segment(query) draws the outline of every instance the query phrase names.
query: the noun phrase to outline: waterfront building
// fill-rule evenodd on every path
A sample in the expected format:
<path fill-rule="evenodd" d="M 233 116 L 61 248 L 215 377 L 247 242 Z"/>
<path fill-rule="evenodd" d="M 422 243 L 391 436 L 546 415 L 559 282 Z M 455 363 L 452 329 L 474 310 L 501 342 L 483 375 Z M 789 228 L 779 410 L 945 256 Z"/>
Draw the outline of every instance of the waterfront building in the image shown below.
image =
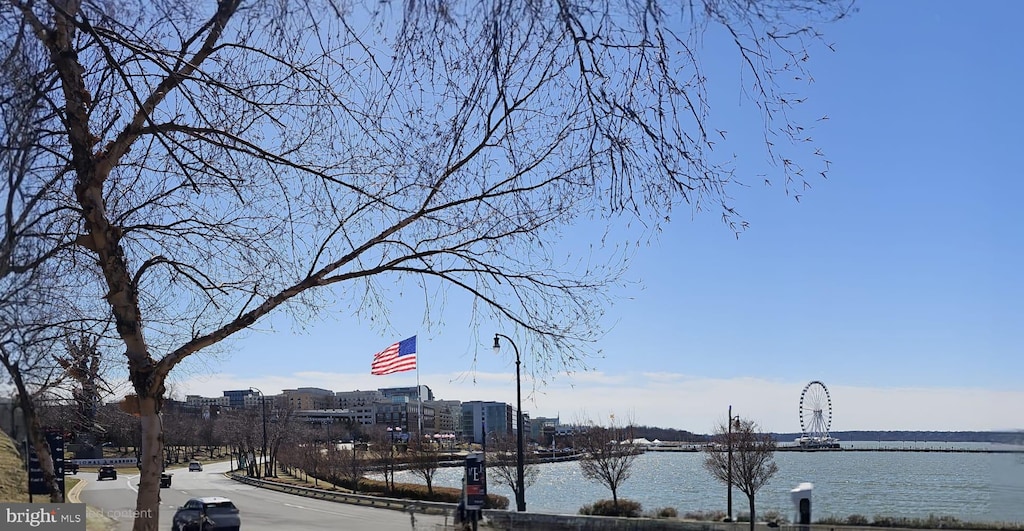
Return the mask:
<path fill-rule="evenodd" d="M 558 417 L 551 418 L 545 417 L 538 417 L 532 420 L 528 431 L 530 439 L 544 446 L 552 446 L 554 443 L 555 431 L 560 422 Z"/>
<path fill-rule="evenodd" d="M 337 407 L 341 409 L 350 409 L 360 407 L 372 406 L 374 403 L 387 401 L 385 395 L 379 390 L 356 390 L 354 391 L 340 391 L 335 393 L 335 402 Z"/>
<path fill-rule="evenodd" d="M 387 399 L 404 398 L 412 402 L 419 400 L 426 401 L 433 401 L 434 397 L 431 389 L 425 385 L 420 386 L 381 388 L 377 390 Z"/>
<path fill-rule="evenodd" d="M 205 406 L 210 406 L 231 407 L 231 400 L 229 396 L 213 397 L 204 397 L 196 395 L 187 395 L 185 402 L 187 408 L 201 408 Z"/>
<path fill-rule="evenodd" d="M 242 390 L 231 390 L 223 391 L 223 396 L 228 398 L 229 402 L 229 407 L 236 408 L 241 408 L 245 407 L 245 398 L 248 396 L 257 395 L 256 391 L 249 389 L 244 389 Z"/>
<path fill-rule="evenodd" d="M 304 387 L 296 389 L 287 389 L 282 391 L 283 398 L 282 401 L 286 407 L 297 410 L 330 409 L 335 407 L 335 393 L 329 390 L 311 387 Z"/>
<path fill-rule="evenodd" d="M 458 437 L 461 436 L 462 428 L 461 402 L 456 400 L 433 400 L 424 402 L 425 407 L 429 405 L 434 410 L 434 423 L 433 427 L 437 433 L 448 434 L 454 434 Z"/>
<path fill-rule="evenodd" d="M 503 402 L 483 401 L 468 401 L 461 404 L 462 432 L 463 439 L 475 443 L 483 443 L 485 436 L 491 439 L 494 435 L 503 436 L 509 436 L 513 434 L 513 410 L 512 406 Z"/>

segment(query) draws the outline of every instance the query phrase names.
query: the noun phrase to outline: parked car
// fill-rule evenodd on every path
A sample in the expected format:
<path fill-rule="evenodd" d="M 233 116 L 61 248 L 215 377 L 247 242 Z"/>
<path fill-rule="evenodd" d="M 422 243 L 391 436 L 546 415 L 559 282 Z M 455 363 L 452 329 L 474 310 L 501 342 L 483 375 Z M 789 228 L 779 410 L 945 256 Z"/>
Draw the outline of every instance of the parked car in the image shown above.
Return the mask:
<path fill-rule="evenodd" d="M 112 466 L 107 465 L 101 466 L 98 470 L 98 481 L 100 481 L 107 478 L 117 480 L 117 470 Z"/>
<path fill-rule="evenodd" d="M 190 499 L 177 509 L 173 517 L 172 524 L 172 529 L 176 531 L 234 531 L 238 531 L 240 527 L 240 512 L 230 499 L 223 497 L 202 497 Z"/>
<path fill-rule="evenodd" d="M 195 471 L 202 471 L 203 469 L 202 464 L 197 461 L 193 461 L 189 463 L 188 471 L 189 470 L 190 472 Z"/>
<path fill-rule="evenodd" d="M 170 488 L 172 480 L 171 474 L 164 472 L 162 472 L 160 476 L 160 488 Z"/>

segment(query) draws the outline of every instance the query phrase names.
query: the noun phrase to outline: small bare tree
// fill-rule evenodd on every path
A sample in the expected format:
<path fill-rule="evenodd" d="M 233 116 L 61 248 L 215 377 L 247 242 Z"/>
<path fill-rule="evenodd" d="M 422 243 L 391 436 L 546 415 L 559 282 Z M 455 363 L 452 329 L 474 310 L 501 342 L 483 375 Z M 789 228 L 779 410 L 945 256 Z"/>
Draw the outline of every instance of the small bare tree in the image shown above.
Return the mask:
<path fill-rule="evenodd" d="M 379 426 L 374 426 L 369 432 L 369 440 L 368 453 L 371 465 L 383 474 L 385 485 L 385 490 L 389 493 L 394 487 L 394 481 L 395 467 L 398 457 L 396 449 L 400 442 L 395 436 L 397 432 L 386 430 Z"/>
<path fill-rule="evenodd" d="M 574 437 L 576 451 L 583 452 L 578 463 L 584 476 L 603 485 L 611 490 L 613 505 L 618 510 L 618 490 L 631 475 L 635 459 L 643 451 L 632 441 L 631 432 L 628 426 L 624 427 L 617 426 L 613 416 L 610 425 L 606 427 L 590 424 L 582 427 Z"/>
<path fill-rule="evenodd" d="M 340 467 L 341 474 L 349 483 L 351 489 L 356 492 L 359 492 L 360 482 L 367 469 L 367 443 L 353 440 L 351 448 L 342 452 Z"/>
<path fill-rule="evenodd" d="M 487 465 L 488 477 L 498 483 L 509 487 L 517 499 L 519 499 L 517 484 L 518 466 L 517 456 L 518 452 L 517 442 L 511 433 L 495 434 L 493 450 L 488 446 Z M 533 455 L 525 452 L 523 478 L 524 488 L 527 488 L 535 483 L 540 473 L 540 469 Z"/>
<path fill-rule="evenodd" d="M 776 441 L 770 434 L 760 433 L 757 424 L 750 420 L 741 419 L 733 423 L 731 431 L 726 423 L 717 426 L 713 444 L 706 447 L 705 452 L 704 467 L 719 481 L 727 485 L 730 483 L 747 496 L 750 514 L 750 530 L 754 531 L 756 518 L 755 507 L 755 495 L 778 472 L 778 467 L 774 460 Z"/>
<path fill-rule="evenodd" d="M 415 438 L 411 442 L 407 453 L 409 470 L 416 475 L 423 478 L 428 490 L 428 494 L 433 494 L 432 488 L 435 475 L 440 466 L 440 455 L 437 446 L 433 441 L 420 438 Z"/>

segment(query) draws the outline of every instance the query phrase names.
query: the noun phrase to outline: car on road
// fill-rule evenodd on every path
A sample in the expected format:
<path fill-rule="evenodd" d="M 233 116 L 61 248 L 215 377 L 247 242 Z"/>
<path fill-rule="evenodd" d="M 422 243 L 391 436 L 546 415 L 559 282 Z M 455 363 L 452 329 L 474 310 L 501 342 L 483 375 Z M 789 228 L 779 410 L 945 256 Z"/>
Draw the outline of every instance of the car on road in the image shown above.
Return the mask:
<path fill-rule="evenodd" d="M 203 469 L 202 464 L 197 461 L 193 461 L 189 463 L 188 471 L 189 470 L 190 472 L 197 471 L 202 471 Z"/>
<path fill-rule="evenodd" d="M 117 470 L 112 466 L 106 465 L 102 466 L 98 469 L 98 481 L 102 481 L 102 480 L 107 478 L 117 480 Z"/>
<path fill-rule="evenodd" d="M 77 475 L 79 471 L 79 465 L 76 463 L 65 461 L 65 467 L 64 465 L 65 474 L 69 473 Z"/>
<path fill-rule="evenodd" d="M 230 499 L 223 497 L 201 497 L 190 499 L 177 509 L 173 517 L 172 524 L 172 531 L 238 531 L 240 527 L 240 512 Z"/>
<path fill-rule="evenodd" d="M 160 488 L 170 488 L 172 480 L 171 474 L 164 472 L 162 472 L 160 476 Z"/>

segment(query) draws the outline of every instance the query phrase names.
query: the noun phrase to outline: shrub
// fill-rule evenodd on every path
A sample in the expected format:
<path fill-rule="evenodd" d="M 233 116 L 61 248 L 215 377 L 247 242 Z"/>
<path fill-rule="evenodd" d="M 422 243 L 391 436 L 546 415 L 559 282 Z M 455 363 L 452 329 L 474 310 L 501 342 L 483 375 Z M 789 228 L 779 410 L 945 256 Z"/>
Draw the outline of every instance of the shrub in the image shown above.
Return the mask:
<path fill-rule="evenodd" d="M 762 520 L 769 523 L 784 524 L 789 523 L 787 516 L 783 514 L 776 510 L 769 510 L 763 514 L 760 518 Z"/>
<path fill-rule="evenodd" d="M 819 519 L 814 523 L 824 525 L 849 525 L 879 527 L 888 527 L 910 529 L 929 529 L 980 530 L 1003 531 L 1024 531 L 1024 524 L 1003 523 L 995 522 L 981 522 L 977 523 L 965 522 L 951 516 L 938 516 L 932 515 L 926 518 L 900 517 L 881 515 L 876 515 L 869 523 L 866 517 L 859 515 L 851 515 L 844 519 L 832 516 Z"/>
<path fill-rule="evenodd" d="M 723 521 L 726 517 L 726 512 L 715 510 L 717 511 L 689 511 L 684 514 L 683 518 L 688 520 L 711 521 Z"/>
<path fill-rule="evenodd" d="M 675 508 L 671 507 L 665 507 L 657 510 L 656 515 L 659 518 L 678 518 L 678 512 Z"/>
<path fill-rule="evenodd" d="M 623 499 L 619 499 L 617 507 L 612 500 L 600 500 L 591 505 L 580 507 L 579 514 L 584 515 L 624 517 L 640 517 L 642 514 L 642 508 L 641 503 L 633 500 Z"/>

